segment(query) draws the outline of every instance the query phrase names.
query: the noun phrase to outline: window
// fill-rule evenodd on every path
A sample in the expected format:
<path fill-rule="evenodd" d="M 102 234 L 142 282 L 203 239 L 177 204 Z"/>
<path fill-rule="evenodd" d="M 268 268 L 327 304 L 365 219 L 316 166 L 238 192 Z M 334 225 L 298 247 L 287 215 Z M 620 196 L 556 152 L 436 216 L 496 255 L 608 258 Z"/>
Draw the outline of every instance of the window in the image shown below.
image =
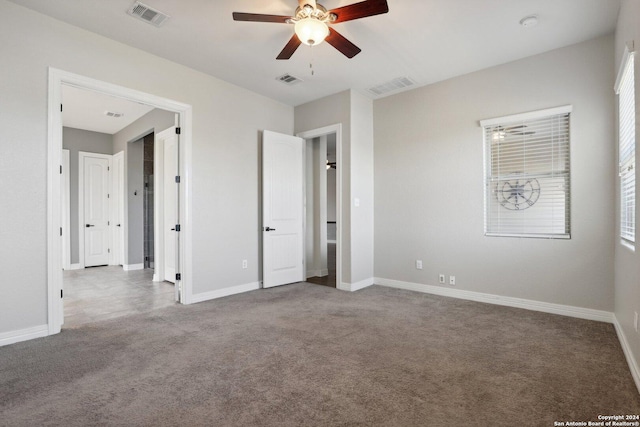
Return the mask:
<path fill-rule="evenodd" d="M 616 85 L 616 92 L 618 96 L 619 120 L 619 165 L 620 187 L 620 235 L 623 240 L 631 243 L 635 242 L 635 164 L 635 97 L 634 70 L 634 54 L 626 51 L 625 55 Z"/>
<path fill-rule="evenodd" d="M 570 119 L 571 105 L 546 110 L 481 121 L 484 132 L 485 166 L 485 236 L 497 236 L 551 238 L 570 238 Z"/>

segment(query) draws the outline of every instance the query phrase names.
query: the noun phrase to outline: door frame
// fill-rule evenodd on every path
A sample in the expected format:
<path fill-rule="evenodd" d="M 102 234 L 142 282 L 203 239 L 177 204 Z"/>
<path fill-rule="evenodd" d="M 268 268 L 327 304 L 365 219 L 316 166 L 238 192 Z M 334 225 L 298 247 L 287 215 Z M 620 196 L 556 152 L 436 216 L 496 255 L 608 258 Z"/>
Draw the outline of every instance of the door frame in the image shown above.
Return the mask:
<path fill-rule="evenodd" d="M 112 159 L 110 172 L 111 178 L 110 180 L 111 184 L 110 214 L 111 230 L 110 236 L 111 248 L 110 265 L 121 265 L 124 267 L 125 238 L 124 203 L 124 198 L 126 194 L 126 190 L 124 187 L 124 178 L 125 160 L 124 151 L 120 151 L 112 155 Z M 121 166 L 119 170 L 116 170 L 115 165 L 117 159 L 121 159 Z M 117 227 L 117 218 L 123 218 L 120 227 Z M 117 196 L 115 187 L 122 183 L 122 187 L 119 190 Z M 119 240 L 120 245 L 115 244 Z"/>
<path fill-rule="evenodd" d="M 175 126 L 170 127 L 154 134 L 154 142 L 154 270 L 153 281 L 158 282 L 164 281 L 165 273 L 165 255 L 164 251 L 165 245 L 165 238 L 164 231 L 166 226 L 164 215 L 164 193 L 165 195 L 164 180 L 165 176 L 164 169 L 164 141 L 168 135 L 175 135 Z"/>
<path fill-rule="evenodd" d="M 179 155 L 179 165 L 181 180 L 181 189 L 179 198 L 180 214 L 180 222 L 183 230 L 178 244 L 180 272 L 183 278 L 176 283 L 180 291 L 180 303 L 189 304 L 193 301 L 192 290 L 193 267 L 192 262 L 193 222 L 192 201 L 192 109 L 190 105 L 129 88 L 49 67 L 48 72 L 48 115 L 47 225 L 47 326 L 49 335 L 59 333 L 64 320 L 63 302 L 62 235 L 61 194 L 62 190 L 60 171 L 62 163 L 62 84 L 68 85 L 117 97 L 173 112 L 178 114 L 178 124 L 181 128 Z"/>
<path fill-rule="evenodd" d="M 336 232 L 336 289 L 341 289 L 342 279 L 342 236 L 343 214 L 342 208 L 343 180 L 342 143 L 342 124 L 338 123 L 320 128 L 297 133 L 296 136 L 303 138 L 305 141 L 334 133 L 336 134 L 336 216 L 337 223 Z M 306 200 L 306 180 L 307 174 L 305 161 L 303 165 L 303 174 L 305 182 L 303 189 L 304 189 L 303 200 Z M 304 246 L 305 250 L 307 238 L 306 231 L 306 205 L 304 218 L 305 224 L 303 228 L 304 242 Z"/>
<path fill-rule="evenodd" d="M 111 173 L 112 161 L 112 155 L 79 151 L 78 154 L 78 230 L 79 264 L 81 269 L 85 268 L 85 220 L 84 189 L 85 159 L 88 157 L 102 158 L 108 160 L 108 193 L 112 193 L 112 177 Z M 108 247 L 112 247 L 111 229 L 109 228 L 108 233 Z M 110 200 L 108 208 L 110 215 L 112 211 L 111 201 Z M 112 255 L 109 253 L 109 266 L 111 263 Z M 109 227 L 111 227 L 111 218 L 109 218 Z"/>

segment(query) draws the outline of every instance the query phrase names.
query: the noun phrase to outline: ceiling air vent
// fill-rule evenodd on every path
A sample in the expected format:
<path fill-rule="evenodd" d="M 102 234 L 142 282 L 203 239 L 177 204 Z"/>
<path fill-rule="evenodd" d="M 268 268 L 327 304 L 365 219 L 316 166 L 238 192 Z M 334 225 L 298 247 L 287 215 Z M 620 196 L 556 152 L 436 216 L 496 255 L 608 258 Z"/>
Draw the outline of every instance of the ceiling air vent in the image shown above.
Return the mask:
<path fill-rule="evenodd" d="M 140 2 L 136 1 L 133 5 L 127 12 L 130 15 L 158 27 L 162 26 L 169 18 L 169 16 Z"/>
<path fill-rule="evenodd" d="M 398 92 L 415 85 L 415 81 L 407 77 L 398 77 L 388 82 L 372 87 L 368 89 L 369 92 L 376 96 L 386 95 L 391 93 Z"/>
<path fill-rule="evenodd" d="M 276 80 L 277 80 L 287 85 L 293 85 L 301 82 L 303 81 L 287 73 L 283 75 L 276 78 Z"/>
<path fill-rule="evenodd" d="M 124 114 L 125 113 L 121 113 L 109 111 L 105 111 L 105 115 L 109 117 L 118 118 L 122 117 Z"/>

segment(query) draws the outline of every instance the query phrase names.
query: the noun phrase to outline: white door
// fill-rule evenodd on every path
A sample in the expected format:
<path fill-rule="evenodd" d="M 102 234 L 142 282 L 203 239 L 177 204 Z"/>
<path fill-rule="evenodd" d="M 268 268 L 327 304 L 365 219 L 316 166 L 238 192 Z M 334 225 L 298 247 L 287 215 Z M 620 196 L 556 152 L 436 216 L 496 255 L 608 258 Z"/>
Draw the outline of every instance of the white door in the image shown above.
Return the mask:
<path fill-rule="evenodd" d="M 83 176 L 84 230 L 84 263 L 85 267 L 104 265 L 109 265 L 109 162 L 109 158 L 84 155 Z"/>
<path fill-rule="evenodd" d="M 112 249 L 112 265 L 123 265 L 124 251 L 124 197 L 125 193 L 124 188 L 124 152 L 121 151 L 113 156 L 111 176 L 112 176 L 112 191 L 110 199 L 112 210 L 112 236 L 113 240 Z"/>
<path fill-rule="evenodd" d="M 303 203 L 303 184 L 304 139 L 267 131 L 263 132 L 263 216 L 262 230 L 263 238 L 263 286 L 266 288 L 305 280 L 304 268 L 303 219 L 304 208 Z"/>
<path fill-rule="evenodd" d="M 175 229 L 177 221 L 177 186 L 174 178 L 178 175 L 178 138 L 174 129 L 173 133 L 164 139 L 163 172 L 163 190 L 164 194 L 163 201 L 164 245 L 164 280 L 175 283 L 176 267 L 176 259 L 177 233 Z"/>

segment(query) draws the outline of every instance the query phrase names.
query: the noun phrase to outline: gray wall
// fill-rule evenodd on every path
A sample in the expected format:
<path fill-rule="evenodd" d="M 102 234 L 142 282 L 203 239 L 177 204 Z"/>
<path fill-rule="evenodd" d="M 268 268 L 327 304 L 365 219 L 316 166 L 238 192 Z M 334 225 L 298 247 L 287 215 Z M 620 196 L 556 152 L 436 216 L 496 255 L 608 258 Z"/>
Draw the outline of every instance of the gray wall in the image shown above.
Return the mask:
<path fill-rule="evenodd" d="M 373 105 L 371 100 L 353 91 L 346 91 L 299 106 L 295 108 L 295 133 L 307 131 L 338 123 L 342 124 L 342 161 L 339 166 L 342 172 L 342 252 L 341 256 L 342 268 L 342 282 L 348 284 L 373 280 Z M 354 198 L 359 198 L 360 207 L 354 207 Z"/>
<path fill-rule="evenodd" d="M 71 264 L 75 264 L 79 263 L 79 229 L 78 222 L 79 214 L 78 210 L 79 160 L 78 151 L 105 154 L 113 154 L 113 140 L 112 135 L 84 130 L 65 127 L 63 129 L 63 148 L 69 150 L 70 154 L 69 178 L 70 184 L 70 209 L 69 213 L 70 217 L 70 260 Z"/>
<path fill-rule="evenodd" d="M 0 229 L 0 260 L 10 266 L 0 287 L 0 333 L 10 333 L 47 324 L 47 130 L 48 66 L 185 103 L 193 106 L 193 159 L 192 164 L 193 226 L 193 292 L 197 294 L 259 281 L 258 157 L 259 133 L 263 128 L 292 135 L 294 126 L 293 108 L 186 67 L 42 15 L 5 0 L 0 0 L 0 56 L 11 59 L 0 66 L 0 124 L 3 130 L 3 141 L 0 145 L 0 181 L 17 184 L 4 187 L 3 199 L 12 201 L 10 209 L 3 205 L 0 209 L 0 223 L 12 225 Z M 242 269 L 241 259 L 249 260 L 249 269 Z"/>
<path fill-rule="evenodd" d="M 376 101 L 374 106 L 375 126 L 375 277 L 438 286 L 438 274 L 455 275 L 459 289 L 609 311 L 613 309 L 613 275 L 614 183 L 613 58 L 613 37 L 607 36 L 452 79 Z M 559 106 L 572 103 L 574 109 L 571 117 L 572 211 L 572 239 L 563 240 L 487 237 L 483 236 L 483 142 L 479 120 Z M 423 260 L 424 270 L 415 269 L 415 259 Z"/>
<path fill-rule="evenodd" d="M 175 124 L 175 114 L 161 109 L 154 109 L 117 133 L 113 135 L 114 145 L 114 154 L 121 151 L 125 151 L 125 179 L 127 190 L 127 197 L 125 197 L 125 211 L 127 215 L 127 221 L 125 231 L 127 238 L 127 243 L 124 260 L 126 265 L 142 264 L 144 260 L 144 203 L 143 148 L 142 137 L 160 132 Z"/>
<path fill-rule="evenodd" d="M 619 235 L 619 198 L 615 204 L 616 208 L 615 247 L 615 315 L 626 338 L 636 364 L 640 366 L 640 336 L 634 331 L 634 312 L 640 313 L 640 252 L 638 248 L 640 233 L 636 232 L 636 248 L 635 252 L 621 245 Z M 618 19 L 618 26 L 615 36 L 615 62 L 612 68 L 617 75 L 622 59 L 625 43 L 634 39 L 636 52 L 640 49 L 640 3 L 636 0 L 623 0 Z M 635 56 L 636 124 L 636 147 L 640 141 L 640 54 Z M 638 230 L 640 205 L 636 201 L 636 230 Z M 617 168 L 615 164 L 610 171 L 611 175 L 617 177 Z M 619 195 L 619 180 L 616 178 L 616 195 Z M 640 182 L 638 175 L 638 168 L 636 168 L 636 183 Z M 636 186 L 636 200 L 638 200 L 638 186 Z M 617 157 L 617 144 L 614 150 Z M 636 157 L 639 152 L 636 148 Z"/>

